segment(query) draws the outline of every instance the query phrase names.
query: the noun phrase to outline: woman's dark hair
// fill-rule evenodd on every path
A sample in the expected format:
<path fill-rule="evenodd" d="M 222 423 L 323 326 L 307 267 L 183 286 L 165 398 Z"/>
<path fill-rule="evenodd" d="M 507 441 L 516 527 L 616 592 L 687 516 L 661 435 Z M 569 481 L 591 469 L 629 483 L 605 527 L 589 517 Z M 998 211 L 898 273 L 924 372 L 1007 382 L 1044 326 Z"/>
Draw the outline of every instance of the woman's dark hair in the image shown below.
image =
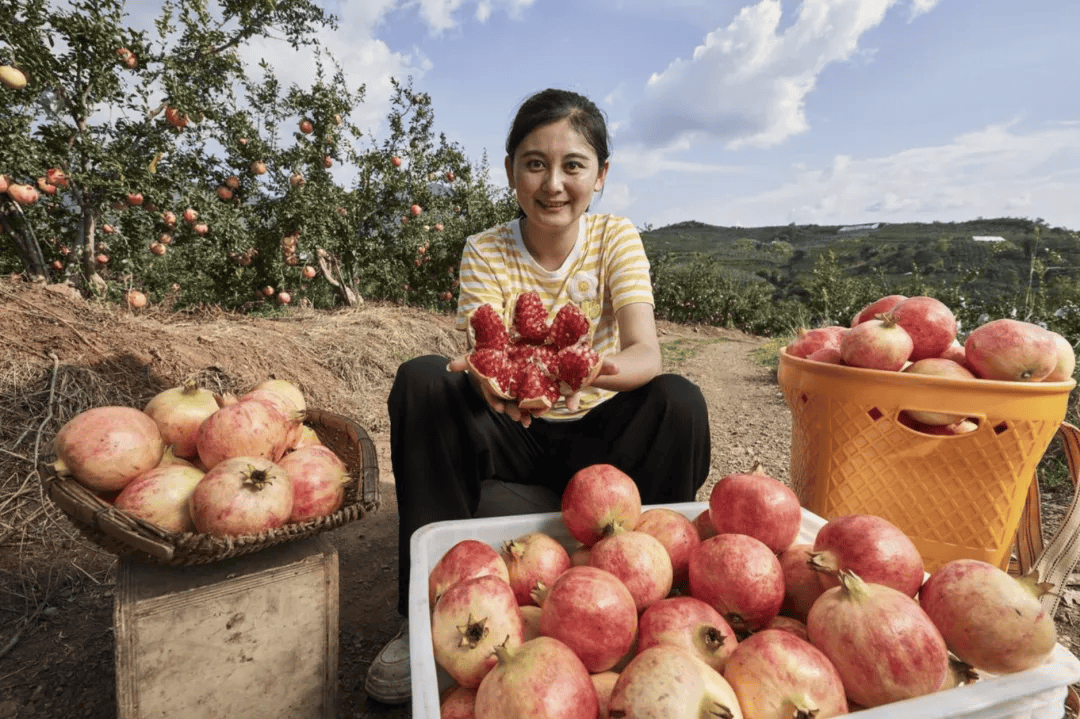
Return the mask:
<path fill-rule="evenodd" d="M 517 148 L 527 135 L 539 127 L 568 118 L 571 125 L 593 148 L 602 167 L 610 155 L 606 118 L 600 109 L 589 99 L 571 91 L 555 89 L 546 89 L 531 96 L 522 103 L 512 123 L 506 142 L 506 154 L 512 159 Z"/>

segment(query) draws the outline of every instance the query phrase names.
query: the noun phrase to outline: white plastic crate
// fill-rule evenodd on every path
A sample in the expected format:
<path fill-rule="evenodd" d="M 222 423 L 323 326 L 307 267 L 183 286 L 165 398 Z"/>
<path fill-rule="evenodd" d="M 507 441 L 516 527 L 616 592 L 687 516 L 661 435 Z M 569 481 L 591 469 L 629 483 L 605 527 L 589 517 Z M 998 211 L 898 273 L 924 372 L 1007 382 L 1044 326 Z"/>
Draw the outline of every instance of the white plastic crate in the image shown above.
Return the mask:
<path fill-rule="evenodd" d="M 440 716 L 439 692 L 453 681 L 436 665 L 431 647 L 427 578 L 434 565 L 448 549 L 463 539 L 479 539 L 498 549 L 502 542 L 533 531 L 544 531 L 570 548 L 577 545 L 563 524 L 559 512 L 432 523 L 417 530 L 411 538 L 412 559 L 409 602 L 412 685 L 412 716 L 416 719 L 436 719 Z M 1080 681 L 1080 660 L 1059 644 L 1048 663 L 1035 669 L 1004 676 L 992 676 L 982 673 L 979 682 L 958 688 L 858 712 L 860 719 L 1057 719 L 1063 717 L 1068 685 Z M 804 509 L 801 530 L 796 542 L 811 544 L 826 520 Z M 708 506 L 703 501 L 665 505 L 693 519 Z"/>

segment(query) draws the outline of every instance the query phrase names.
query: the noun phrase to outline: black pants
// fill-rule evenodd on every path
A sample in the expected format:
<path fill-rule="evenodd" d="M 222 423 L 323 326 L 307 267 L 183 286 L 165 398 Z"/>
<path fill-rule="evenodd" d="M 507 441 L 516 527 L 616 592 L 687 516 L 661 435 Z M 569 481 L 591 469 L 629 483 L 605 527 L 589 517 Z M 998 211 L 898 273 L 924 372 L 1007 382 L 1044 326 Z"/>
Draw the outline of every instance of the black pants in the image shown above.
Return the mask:
<path fill-rule="evenodd" d="M 611 463 L 626 472 L 637 483 L 644 505 L 692 501 L 710 470 L 710 436 L 707 406 L 698 387 L 679 375 L 663 374 L 636 390 L 616 394 L 578 420 L 556 421 L 534 418 L 529 428 L 491 410 L 464 373 L 446 371 L 447 358 L 429 354 L 401 364 L 388 399 L 391 437 L 391 454 L 399 516 L 399 612 L 407 617 L 411 533 L 420 527 L 435 521 L 469 519 L 478 507 L 482 480 L 490 479 L 545 486 L 559 496 L 576 470 L 597 463 Z"/>

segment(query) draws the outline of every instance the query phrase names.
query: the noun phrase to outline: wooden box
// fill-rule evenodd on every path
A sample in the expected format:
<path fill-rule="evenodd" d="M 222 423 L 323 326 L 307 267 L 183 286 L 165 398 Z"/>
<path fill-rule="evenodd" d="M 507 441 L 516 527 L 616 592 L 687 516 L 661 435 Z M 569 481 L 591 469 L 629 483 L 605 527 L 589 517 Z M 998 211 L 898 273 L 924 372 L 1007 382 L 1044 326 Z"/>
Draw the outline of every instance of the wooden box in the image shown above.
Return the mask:
<path fill-rule="evenodd" d="M 336 716 L 339 622 L 338 551 L 327 539 L 317 536 L 238 557 L 200 566 L 168 566 L 123 556 L 118 563 L 114 611 L 118 719 L 203 719 L 233 717 L 248 719 L 332 719 Z"/>

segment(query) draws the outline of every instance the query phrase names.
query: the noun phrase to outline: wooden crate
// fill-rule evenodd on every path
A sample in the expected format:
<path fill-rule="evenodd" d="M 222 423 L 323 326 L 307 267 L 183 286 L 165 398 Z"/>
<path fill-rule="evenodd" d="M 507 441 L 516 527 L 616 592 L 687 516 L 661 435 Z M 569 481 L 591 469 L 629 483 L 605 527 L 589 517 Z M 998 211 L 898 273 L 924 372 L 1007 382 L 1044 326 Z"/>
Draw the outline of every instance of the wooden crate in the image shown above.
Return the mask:
<path fill-rule="evenodd" d="M 225 717 L 252 719 L 333 719 L 336 714 L 336 688 L 338 668 L 339 608 L 338 556 L 336 548 L 321 535 L 238 557 L 195 567 L 168 566 L 132 557 L 121 557 L 118 567 L 114 609 L 118 719 L 206 719 Z"/>

